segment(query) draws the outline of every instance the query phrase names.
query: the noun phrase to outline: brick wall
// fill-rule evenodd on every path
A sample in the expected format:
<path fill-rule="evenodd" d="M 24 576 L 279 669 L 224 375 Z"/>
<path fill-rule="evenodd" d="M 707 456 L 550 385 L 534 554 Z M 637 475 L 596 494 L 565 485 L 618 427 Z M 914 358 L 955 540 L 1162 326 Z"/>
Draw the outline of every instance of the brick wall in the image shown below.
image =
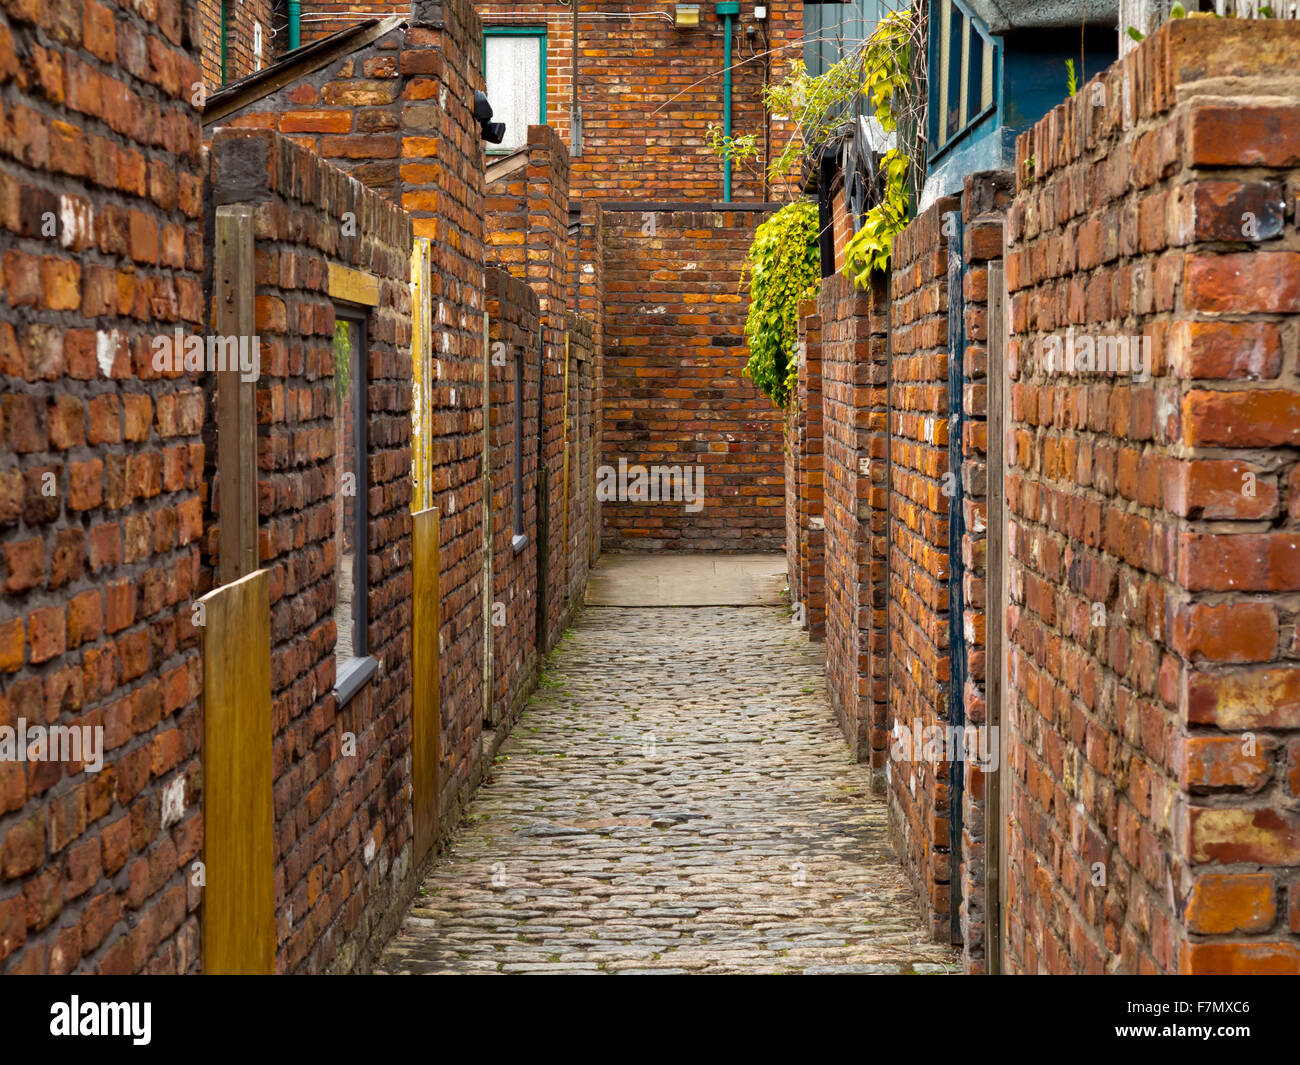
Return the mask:
<path fill-rule="evenodd" d="M 941 217 L 960 206 L 955 198 L 944 198 L 918 217 L 895 239 L 891 277 L 890 434 L 891 460 L 889 555 L 890 726 L 912 731 L 946 725 L 949 715 L 949 516 L 951 491 L 945 492 L 945 475 L 948 471 L 948 241 Z M 890 830 L 918 897 L 925 922 L 937 938 L 947 938 L 950 910 L 949 763 L 925 758 L 891 759 L 889 789 Z"/>
<path fill-rule="evenodd" d="M 1294 202 L 1300 108 L 1273 93 L 1293 69 L 1300 27 L 1290 22 L 1174 20 L 1043 120 L 1017 143 L 1017 194 L 1007 218 L 1013 454 L 1008 472 L 1011 671 L 1018 698 L 1011 715 L 1010 966 L 1018 971 L 1300 972 L 1300 792 L 1295 629 L 1296 466 L 1295 315 L 1300 309 L 1300 244 L 1280 205 Z M 1150 337 L 1151 375 L 1050 372 L 1041 359 L 1047 336 Z"/>
<path fill-rule="evenodd" d="M 581 205 L 577 234 L 572 242 L 573 307 L 591 324 L 590 384 L 592 408 L 590 480 L 592 495 L 589 502 L 591 531 L 591 556 L 593 565 L 600 549 L 603 514 L 602 504 L 594 491 L 595 470 L 604 464 L 604 320 L 605 294 L 604 267 L 605 222 L 604 213 L 598 204 L 588 201 Z"/>
<path fill-rule="evenodd" d="M 838 275 L 824 279 L 819 299 L 823 377 L 822 390 L 825 442 L 825 523 L 826 649 L 829 696 L 853 756 L 873 767 L 873 786 L 883 790 L 889 731 L 886 695 L 885 580 L 886 406 L 886 299 L 884 279 L 878 277 L 872 290 L 857 290 L 848 278 Z"/>
<path fill-rule="evenodd" d="M 537 482 L 540 315 L 538 297 L 527 284 L 494 265 L 487 270 L 487 302 L 491 351 L 501 353 L 502 365 L 492 365 L 493 423 L 494 603 L 499 603 L 493 622 L 493 657 L 494 665 L 493 724 L 510 719 L 531 687 L 537 660 Z M 522 544 L 516 549 L 514 523 L 516 461 L 515 440 L 515 390 L 522 387 Z"/>
<path fill-rule="evenodd" d="M 273 129 L 305 149 L 314 151 L 407 211 L 415 235 L 431 238 L 432 393 L 429 399 L 432 428 L 432 504 L 440 510 L 440 643 L 441 743 L 439 826 L 444 837 L 454 828 L 500 737 L 484 737 L 483 672 L 483 515 L 482 442 L 484 274 L 484 176 L 478 126 L 472 116 L 472 91 L 482 83 L 477 19 L 468 0 L 417 0 L 410 20 L 388 34 L 267 95 L 251 100 L 219 123 L 234 128 Z"/>
<path fill-rule="evenodd" d="M 273 19 L 273 0 L 244 0 L 231 4 L 218 0 L 197 0 L 196 6 L 190 7 L 192 17 L 196 18 L 201 39 L 202 65 L 202 82 L 209 90 L 237 80 L 270 64 L 277 57 L 273 54 L 277 41 L 282 52 L 287 46 L 287 30 L 283 18 Z M 223 6 L 226 10 L 226 21 L 223 77 L 223 50 L 222 17 Z M 272 37 L 273 29 L 279 25 L 279 36 Z M 260 57 L 256 52 L 260 28 Z M 89 5 L 99 6 L 92 0 L 82 0 Z"/>
<path fill-rule="evenodd" d="M 722 200 L 722 162 L 706 147 L 708 125 L 723 126 L 723 30 L 712 4 L 701 4 L 701 27 L 682 31 L 672 26 L 673 3 L 659 0 L 651 3 L 579 4 L 579 101 L 583 117 L 583 153 L 573 160 L 573 193 L 576 199 Z M 802 3 L 780 0 L 770 5 L 767 25 L 753 22 L 751 4 L 734 21 L 732 122 L 736 134 L 754 133 L 763 147 L 765 122 L 760 92 L 765 79 L 779 81 L 801 49 L 787 45 L 802 35 Z M 547 32 L 547 120 L 569 144 L 572 83 L 572 9 L 565 3 L 545 2 L 475 4 L 485 25 L 545 25 Z M 766 200 L 762 162 L 751 168 L 733 166 L 732 195 L 737 200 Z M 773 121 L 772 155 L 780 151 L 785 124 Z M 744 27 L 755 26 L 757 43 L 751 47 Z M 771 63 L 755 59 L 753 52 L 772 51 Z"/>
<path fill-rule="evenodd" d="M 214 203 L 246 202 L 255 205 L 255 307 L 264 367 L 258 384 L 259 558 L 270 575 L 272 630 L 272 705 L 278 971 L 348 969 L 380 944 L 368 943 L 373 923 L 412 891 L 410 789 L 410 673 L 411 575 L 410 464 L 411 334 L 408 274 L 412 240 L 411 219 L 383 198 L 306 150 L 263 130 L 218 132 L 211 149 Z M 333 503 L 341 489 L 335 482 L 333 427 L 339 409 L 333 382 L 335 306 L 328 289 L 331 262 L 357 269 L 378 278 L 378 305 L 366 311 L 366 434 L 359 442 L 366 469 L 367 653 L 379 661 L 378 672 L 343 706 L 335 694 L 335 606 L 339 557 L 333 541 Z M 355 757 L 341 751 L 347 734 L 355 737 Z M 343 222 L 349 213 L 358 220 L 352 235 Z"/>
<path fill-rule="evenodd" d="M 822 322 L 814 304 L 800 304 L 798 328 L 798 373 L 794 412 L 799 442 L 795 467 L 797 498 L 797 526 L 799 589 L 798 602 L 803 606 L 803 623 L 812 641 L 825 638 L 827 591 L 825 569 L 824 469 L 822 371 Z"/>
<path fill-rule="evenodd" d="M 0 725 L 103 727 L 103 767 L 95 773 L 74 762 L 0 760 L 0 972 L 194 972 L 198 966 L 198 890 L 187 885 L 201 846 L 197 637 L 189 622 L 200 565 L 203 400 L 196 380 L 185 374 L 163 377 L 152 370 L 152 337 L 202 327 L 200 134 L 187 87 L 199 80 L 198 52 L 187 44 L 178 3 L 122 9 L 88 3 L 9 5 L 0 16 L 0 84 L 4 85 L 6 122 L 0 141 L 0 256 L 4 310 L 0 324 L 0 578 Z M 164 793 L 180 800 L 163 812 Z"/>
<path fill-rule="evenodd" d="M 561 537 L 564 544 L 564 592 L 567 602 L 575 606 L 582 601 L 597 539 L 594 523 L 595 514 L 596 446 L 595 427 L 598 411 L 595 401 L 595 353 L 592 324 L 580 315 L 568 314 L 566 324 L 569 346 L 566 405 L 569 425 L 564 434 L 568 472 L 564 480 L 567 485 L 567 526 L 562 522 Z"/>
<path fill-rule="evenodd" d="M 701 465 L 704 470 L 704 507 L 697 513 L 686 513 L 682 503 L 604 502 L 603 544 L 614 549 L 780 550 L 784 533 L 782 414 L 741 374 L 749 355 L 744 341 L 745 301 L 739 291 L 740 271 L 761 211 L 644 211 L 611 210 L 605 214 L 605 292 L 603 414 L 603 460 L 608 465 Z"/>
<path fill-rule="evenodd" d="M 782 419 L 784 441 L 783 446 L 783 483 L 785 503 L 784 513 L 785 525 L 785 546 L 788 592 L 791 604 L 803 602 L 804 596 L 800 564 L 799 509 L 798 476 L 800 444 L 797 407 L 789 406 Z"/>

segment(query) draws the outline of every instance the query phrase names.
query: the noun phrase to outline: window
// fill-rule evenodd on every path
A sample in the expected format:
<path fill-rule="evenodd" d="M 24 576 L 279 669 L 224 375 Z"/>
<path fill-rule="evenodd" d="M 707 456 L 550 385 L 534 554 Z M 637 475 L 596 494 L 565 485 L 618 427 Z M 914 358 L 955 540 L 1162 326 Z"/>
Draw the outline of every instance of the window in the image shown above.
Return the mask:
<path fill-rule="evenodd" d="M 932 154 L 937 154 L 977 120 L 994 107 L 996 49 L 954 0 L 933 0 L 931 15 L 930 135 Z"/>
<path fill-rule="evenodd" d="M 525 542 L 524 529 L 524 512 L 523 469 L 524 453 L 523 438 L 524 426 L 523 415 L 524 393 L 524 352 L 522 348 L 516 348 L 514 364 L 514 383 L 512 416 L 514 445 L 513 543 L 516 550 L 520 549 Z"/>
<path fill-rule="evenodd" d="M 334 359 L 334 448 L 335 480 L 333 532 L 336 551 L 336 690 L 340 705 L 348 701 L 375 671 L 376 663 L 367 656 L 367 576 L 366 469 L 367 439 L 365 409 L 366 385 L 366 341 L 365 318 L 355 311 L 337 307 L 333 345 Z"/>
<path fill-rule="evenodd" d="M 546 32 L 544 27 L 489 26 L 484 28 L 483 44 L 486 91 L 493 108 L 495 120 L 506 124 L 505 137 L 501 144 L 489 149 L 492 154 L 508 153 L 526 144 L 528 125 L 546 124 Z"/>

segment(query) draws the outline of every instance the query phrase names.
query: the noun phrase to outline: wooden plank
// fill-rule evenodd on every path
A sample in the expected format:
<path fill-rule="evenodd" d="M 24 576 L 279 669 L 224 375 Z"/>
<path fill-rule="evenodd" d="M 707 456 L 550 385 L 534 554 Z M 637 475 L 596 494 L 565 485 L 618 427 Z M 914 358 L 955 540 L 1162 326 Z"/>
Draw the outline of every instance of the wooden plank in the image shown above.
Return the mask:
<path fill-rule="evenodd" d="M 219 518 L 218 535 L 218 581 L 224 585 L 257 570 L 256 381 L 245 381 L 235 369 L 217 372 L 217 422 L 218 430 L 217 485 Z M 252 338 L 255 333 L 253 245 L 254 208 L 246 203 L 218 206 L 215 218 L 214 279 L 214 329 L 219 336 Z"/>
<path fill-rule="evenodd" d="M 350 268 L 331 262 L 329 266 L 328 291 L 331 298 L 368 306 L 377 306 L 379 301 L 379 282 L 375 275 Z"/>
<path fill-rule="evenodd" d="M 412 725 L 412 762 L 415 850 L 416 865 L 426 857 L 437 838 L 439 829 L 439 769 L 441 758 L 439 670 L 440 582 L 439 515 L 436 506 L 413 514 Z"/>
<path fill-rule="evenodd" d="M 202 597 L 204 844 L 205 881 L 202 918 L 203 971 L 212 974 L 272 974 L 276 947 L 272 805 L 272 753 L 269 580 L 267 570 L 259 570 Z"/>
<path fill-rule="evenodd" d="M 1005 635 L 1007 518 L 1005 500 L 1006 417 L 1006 325 L 1004 263 L 997 260 L 990 262 L 988 271 L 989 327 L 988 362 L 987 520 L 988 524 L 986 599 L 986 723 L 998 743 L 998 769 L 986 775 L 985 784 L 986 970 L 990 975 L 1002 972 L 1005 914 L 1005 803 L 1007 790 L 1002 785 L 1006 751 L 1006 716 L 1003 712 L 1005 693 Z"/>

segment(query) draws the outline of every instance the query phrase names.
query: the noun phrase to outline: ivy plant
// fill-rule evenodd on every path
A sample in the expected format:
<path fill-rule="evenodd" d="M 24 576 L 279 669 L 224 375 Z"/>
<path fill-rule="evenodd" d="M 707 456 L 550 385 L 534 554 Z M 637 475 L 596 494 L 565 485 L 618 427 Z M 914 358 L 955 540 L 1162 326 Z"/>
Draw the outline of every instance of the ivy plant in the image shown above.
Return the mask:
<path fill-rule="evenodd" d="M 744 374 L 780 408 L 788 407 L 797 377 L 797 337 L 799 301 L 815 297 L 820 287 L 820 266 L 818 212 L 815 202 L 801 201 L 786 205 L 757 227 L 745 265 L 749 278 L 750 301 L 745 329 L 750 355 Z"/>

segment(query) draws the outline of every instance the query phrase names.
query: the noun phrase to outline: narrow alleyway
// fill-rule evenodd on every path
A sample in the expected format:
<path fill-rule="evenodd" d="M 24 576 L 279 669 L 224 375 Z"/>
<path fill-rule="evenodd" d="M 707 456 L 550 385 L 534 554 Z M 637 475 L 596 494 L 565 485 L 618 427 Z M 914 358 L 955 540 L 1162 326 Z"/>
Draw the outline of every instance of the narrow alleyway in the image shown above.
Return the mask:
<path fill-rule="evenodd" d="M 779 597 L 783 557 L 605 557 L 593 576 L 588 607 L 558 648 L 542 682 L 446 852 L 440 856 L 376 971 L 393 974 L 474 972 L 891 973 L 958 971 L 954 952 L 926 940 L 904 877 L 886 839 L 884 804 L 869 797 L 865 769 L 850 761 L 825 699 L 821 649 L 793 628 Z"/>

